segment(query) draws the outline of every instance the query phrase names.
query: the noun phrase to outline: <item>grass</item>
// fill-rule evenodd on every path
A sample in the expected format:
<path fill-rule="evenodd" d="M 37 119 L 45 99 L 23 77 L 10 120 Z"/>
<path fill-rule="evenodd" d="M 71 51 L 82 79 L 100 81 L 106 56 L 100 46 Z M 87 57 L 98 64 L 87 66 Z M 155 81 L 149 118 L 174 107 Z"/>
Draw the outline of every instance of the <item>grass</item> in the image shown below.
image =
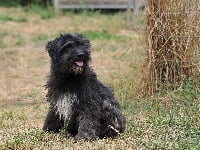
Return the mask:
<path fill-rule="evenodd" d="M 13 22 L 25 22 L 28 20 L 25 18 L 15 18 L 7 14 L 0 14 L 0 22 L 12 21 Z"/>
<path fill-rule="evenodd" d="M 44 8 L 37 5 L 29 5 L 31 6 L 27 6 L 24 10 L 27 12 L 36 14 L 40 16 L 42 20 L 43 19 L 50 19 L 56 17 L 56 12 L 55 14 L 53 7 L 49 6 L 48 6 Z"/>
<path fill-rule="evenodd" d="M 106 41 L 113 40 L 117 42 L 123 42 L 130 41 L 131 39 L 130 37 L 123 35 L 118 35 L 109 33 L 107 30 L 104 30 L 100 31 L 86 31 L 81 34 L 83 34 L 89 38 L 91 40 L 104 40 Z"/>
<path fill-rule="evenodd" d="M 14 7 L 19 6 L 19 3 L 18 5 L 16 1 L 0 1 L 0 6 L 9 7 Z"/>
<path fill-rule="evenodd" d="M 14 18 L 19 18 L 24 17 L 27 21 L 22 22 L 14 21 L 4 21 L 0 26 L 1 29 L 0 34 L 0 101 L 0 149 L 102 149 L 194 149 L 199 149 L 200 133 L 200 109 L 200 85 L 191 79 L 180 89 L 173 91 L 163 91 L 156 95 L 152 96 L 145 95 L 141 96 L 139 91 L 142 87 L 141 82 L 142 75 L 141 70 L 144 59 L 145 50 L 144 43 L 141 32 L 127 30 L 125 21 L 126 13 L 118 13 L 110 15 L 105 14 L 88 12 L 80 13 L 64 12 L 48 19 L 42 19 L 40 12 L 32 13 L 36 10 L 25 10 L 24 8 L 0 7 L 0 14 L 8 14 Z M 49 70 L 49 58 L 45 48 L 45 43 L 53 38 L 63 32 L 80 32 L 86 35 L 91 40 L 92 46 L 92 56 L 93 60 L 91 64 L 101 81 L 109 86 L 113 87 L 115 94 L 121 105 L 127 120 L 127 128 L 125 132 L 115 139 L 105 139 L 94 141 L 80 141 L 76 142 L 72 139 L 67 139 L 63 131 L 58 134 L 45 133 L 41 130 L 48 108 L 48 104 L 45 99 L 46 92 L 44 88 Z M 48 14 L 48 10 L 41 10 Z"/>

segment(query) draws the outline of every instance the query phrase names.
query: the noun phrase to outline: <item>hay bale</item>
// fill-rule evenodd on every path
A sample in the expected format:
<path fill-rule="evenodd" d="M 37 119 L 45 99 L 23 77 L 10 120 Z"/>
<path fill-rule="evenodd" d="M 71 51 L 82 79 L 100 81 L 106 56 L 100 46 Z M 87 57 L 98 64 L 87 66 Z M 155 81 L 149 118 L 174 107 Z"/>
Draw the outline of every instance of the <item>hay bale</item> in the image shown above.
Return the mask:
<path fill-rule="evenodd" d="M 199 73 L 199 57 L 200 49 L 199 51 L 200 43 L 200 4 L 199 0 L 175 0 L 149 0 L 148 3 L 149 8 L 147 10 L 147 41 L 148 47 L 147 60 L 145 65 L 147 69 L 144 78 L 145 92 L 152 94 L 163 89 L 175 89 L 181 86 L 184 82 L 190 78 L 196 78 Z"/>

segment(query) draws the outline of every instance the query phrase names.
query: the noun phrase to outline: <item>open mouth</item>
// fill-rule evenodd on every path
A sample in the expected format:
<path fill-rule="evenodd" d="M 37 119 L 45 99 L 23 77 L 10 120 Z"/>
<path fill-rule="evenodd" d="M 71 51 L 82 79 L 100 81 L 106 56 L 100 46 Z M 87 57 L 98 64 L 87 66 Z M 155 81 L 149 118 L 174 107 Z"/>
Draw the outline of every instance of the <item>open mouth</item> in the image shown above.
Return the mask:
<path fill-rule="evenodd" d="M 83 67 L 84 64 L 83 61 L 79 60 L 77 61 L 75 61 L 75 65 L 79 67 Z"/>
<path fill-rule="evenodd" d="M 78 60 L 73 63 L 75 64 L 74 71 L 75 75 L 81 74 L 83 70 L 84 62 L 82 60 Z"/>

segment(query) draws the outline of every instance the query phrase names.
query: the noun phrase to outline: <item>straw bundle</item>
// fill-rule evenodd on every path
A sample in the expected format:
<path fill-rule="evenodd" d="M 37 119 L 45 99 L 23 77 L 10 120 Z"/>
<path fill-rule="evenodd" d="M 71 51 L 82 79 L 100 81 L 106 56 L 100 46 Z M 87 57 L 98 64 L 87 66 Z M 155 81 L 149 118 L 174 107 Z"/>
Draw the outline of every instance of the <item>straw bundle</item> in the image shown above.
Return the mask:
<path fill-rule="evenodd" d="M 146 65 L 145 65 L 147 69 L 145 74 L 144 81 L 145 86 L 144 90 L 150 94 L 161 90 L 166 88 L 175 89 L 181 86 L 184 82 L 190 78 L 196 78 L 199 73 L 199 69 L 200 39 L 200 0 L 149 0 L 148 3 L 149 8 L 147 10 L 147 37 L 148 49 Z"/>

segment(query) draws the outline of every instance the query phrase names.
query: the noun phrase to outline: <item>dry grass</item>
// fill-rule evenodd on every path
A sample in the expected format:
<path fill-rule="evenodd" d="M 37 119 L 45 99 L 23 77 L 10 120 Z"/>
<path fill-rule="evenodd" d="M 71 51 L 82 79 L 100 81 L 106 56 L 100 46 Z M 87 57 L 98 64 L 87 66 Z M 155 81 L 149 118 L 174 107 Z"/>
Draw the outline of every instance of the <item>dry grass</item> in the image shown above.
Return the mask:
<path fill-rule="evenodd" d="M 200 58 L 199 60 L 200 34 L 200 4 L 198 0 L 193 0 L 189 1 L 185 0 L 179 0 L 175 1 L 171 0 L 167 1 L 163 0 L 155 1 L 157 0 L 149 0 L 149 8 L 147 12 L 147 40 L 149 48 L 147 55 L 148 55 L 147 64 L 147 73 L 145 82 L 146 90 L 151 94 L 159 91 L 165 89 L 176 89 L 181 86 L 189 79 L 196 79 L 200 72 L 199 67 Z"/>

